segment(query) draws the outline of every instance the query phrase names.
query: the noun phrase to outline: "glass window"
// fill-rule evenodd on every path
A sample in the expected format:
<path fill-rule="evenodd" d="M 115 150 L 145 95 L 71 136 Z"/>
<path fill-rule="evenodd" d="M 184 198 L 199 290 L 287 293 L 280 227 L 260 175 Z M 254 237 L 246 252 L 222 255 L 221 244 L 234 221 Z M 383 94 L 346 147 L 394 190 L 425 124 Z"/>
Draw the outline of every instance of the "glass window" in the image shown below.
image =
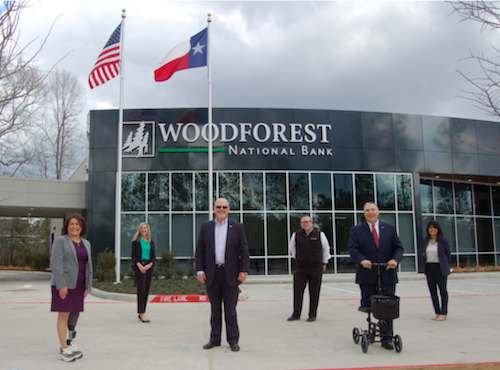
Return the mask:
<path fill-rule="evenodd" d="M 461 267 L 472 266 L 476 266 L 477 264 L 477 259 L 475 254 L 471 255 L 459 255 L 459 266 Z"/>
<path fill-rule="evenodd" d="M 444 238 L 445 236 L 448 240 L 450 244 L 451 249 L 452 253 L 457 251 L 456 235 L 455 230 L 455 218 L 450 216 L 438 216 L 437 218 L 436 216 L 436 221 L 440 224 L 443 232 Z M 427 225 L 426 223 L 424 227 L 428 226 Z M 424 237 L 426 234 L 425 232 Z"/>
<path fill-rule="evenodd" d="M 375 201 L 374 196 L 373 175 L 369 174 L 355 174 L 356 194 L 356 201 L 358 210 L 362 210 L 365 203 L 369 201 Z"/>
<path fill-rule="evenodd" d="M 415 253 L 414 239 L 413 216 L 412 214 L 399 214 L 399 231 L 398 235 L 402 243 L 404 249 L 404 253 Z"/>
<path fill-rule="evenodd" d="M 494 220 L 495 228 L 495 237 L 496 251 L 499 252 L 500 250 L 500 219 L 496 219 Z"/>
<path fill-rule="evenodd" d="M 122 214 L 121 219 L 121 257 L 131 257 L 132 250 L 131 247 L 132 239 L 139 227 L 140 223 L 145 222 L 145 214 Z M 112 246 L 110 252 L 114 252 L 113 248 Z"/>
<path fill-rule="evenodd" d="M 311 176 L 312 186 L 312 192 L 313 210 L 331 210 L 332 208 L 331 178 L 331 174 L 314 174 L 314 172 Z"/>
<path fill-rule="evenodd" d="M 351 273 L 351 274 L 356 272 L 356 266 L 353 260 L 349 257 L 345 258 L 337 258 L 337 272 L 340 273 Z"/>
<path fill-rule="evenodd" d="M 493 254 L 483 255 L 485 254 L 481 254 L 477 257 L 479 257 L 479 265 L 482 266 L 495 266 L 495 255 Z"/>
<path fill-rule="evenodd" d="M 196 242 L 197 242 L 199 235 L 202 223 L 209 221 L 209 215 L 207 214 L 196 214 L 195 218 L 196 226 L 196 233 L 195 231 Z"/>
<path fill-rule="evenodd" d="M 475 184 L 474 187 L 475 209 L 476 215 L 491 215 L 491 204 L 489 186 L 483 185 L 479 185 Z"/>
<path fill-rule="evenodd" d="M 156 254 L 158 258 L 163 251 L 169 251 L 169 214 L 148 214 L 148 222 L 150 226 L 151 232 L 151 237 L 155 244 Z"/>
<path fill-rule="evenodd" d="M 266 206 L 268 210 L 287 210 L 286 180 L 285 173 L 266 173 Z"/>
<path fill-rule="evenodd" d="M 393 213 L 380 213 L 379 216 L 379 220 L 395 226 L 396 226 L 396 215 Z M 399 233 L 398 234 L 399 236 Z"/>
<path fill-rule="evenodd" d="M 481 252 L 494 252 L 493 238 L 492 219 L 486 218 L 488 219 L 482 218 L 476 218 L 477 241 L 478 251 Z"/>
<path fill-rule="evenodd" d="M 403 272 L 415 272 L 416 270 L 416 266 L 415 257 L 413 256 L 404 256 L 401 261 L 400 266 L 400 271 Z"/>
<path fill-rule="evenodd" d="M 396 175 L 397 186 L 398 204 L 398 210 L 402 210 L 411 211 L 413 208 L 412 185 L 412 177 L 409 175 Z"/>
<path fill-rule="evenodd" d="M 288 255 L 289 253 L 288 242 L 289 244 L 289 237 L 287 231 L 287 219 L 285 213 L 269 213 L 267 216 L 267 224 L 268 246 L 268 255 Z"/>
<path fill-rule="evenodd" d="M 192 215 L 188 214 L 173 214 L 172 217 L 172 249 L 175 253 L 177 257 L 189 257 L 193 255 L 193 219 Z"/>
<path fill-rule="evenodd" d="M 308 174 L 304 173 L 290 173 L 289 176 L 290 202 L 290 210 L 309 210 L 309 187 Z"/>
<path fill-rule="evenodd" d="M 241 200 L 240 191 L 240 173 L 221 172 L 219 175 L 219 197 L 227 199 L 232 210 L 240 210 L 240 198 Z"/>
<path fill-rule="evenodd" d="M 265 256 L 264 245 L 264 215 L 261 213 L 243 213 L 243 221 L 245 228 L 245 233 L 247 240 L 249 248 L 250 256 Z"/>
<path fill-rule="evenodd" d="M 209 211 L 208 192 L 208 173 L 201 173 L 197 172 L 199 173 L 195 173 L 195 209 L 198 211 Z M 212 204 L 210 204 L 210 209 L 212 208 Z M 216 189 L 214 185 L 213 189 Z M 215 190 L 214 194 L 215 196 Z"/>
<path fill-rule="evenodd" d="M 253 259 L 254 258 L 250 259 L 250 264 L 249 275 L 265 275 L 266 271 L 265 270 L 265 259 L 261 258 Z"/>
<path fill-rule="evenodd" d="M 354 210 L 353 195 L 353 189 L 352 174 L 334 174 L 335 201 L 335 208 L 338 210 Z"/>
<path fill-rule="evenodd" d="M 155 173 L 153 174 L 148 174 L 148 211 L 169 211 L 169 173 Z"/>
<path fill-rule="evenodd" d="M 288 274 L 288 259 L 269 259 L 268 262 L 268 270 L 269 268 L 268 274 L 271 275 L 281 275 Z"/>
<path fill-rule="evenodd" d="M 122 173 L 122 211 L 145 211 L 145 173 Z"/>
<path fill-rule="evenodd" d="M 290 232 L 292 233 L 298 230 L 301 230 L 300 219 L 306 214 L 302 213 L 291 213 L 290 215 L 290 219 L 289 223 L 290 227 Z"/>
<path fill-rule="evenodd" d="M 333 254 L 332 245 L 333 236 L 332 221 L 332 213 L 314 213 L 312 218 L 314 227 L 319 230 L 323 232 L 326 236 L 328 240 L 330 247 L 330 254 Z"/>
<path fill-rule="evenodd" d="M 457 217 L 457 220 L 458 248 L 459 253 L 465 253 L 472 252 L 472 253 L 476 252 L 475 240 L 474 219 L 469 217 Z"/>
<path fill-rule="evenodd" d="M 434 197 L 436 213 L 445 214 L 454 214 L 453 199 L 453 194 L 452 183 L 450 182 L 434 181 Z"/>
<path fill-rule="evenodd" d="M 394 179 L 394 175 L 378 174 L 376 176 L 377 198 L 377 202 L 379 209 L 384 210 L 395 210 L 395 200 Z"/>
<path fill-rule="evenodd" d="M 348 243 L 350 236 L 350 231 L 354 224 L 354 214 L 335 213 L 335 219 L 336 243 L 335 243 L 337 255 L 348 255 Z"/>
<path fill-rule="evenodd" d="M 264 210 L 263 201 L 263 173 L 243 173 L 242 176 L 243 207 L 244 210 Z"/>
<path fill-rule="evenodd" d="M 192 173 L 172 173 L 172 211 L 192 211 L 193 198 L 192 189 L 193 189 L 192 178 Z"/>
<path fill-rule="evenodd" d="M 424 213 L 434 213 L 433 206 L 432 185 L 432 181 L 430 180 L 421 180 L 420 183 L 421 212 Z"/>
<path fill-rule="evenodd" d="M 500 216 L 500 187 L 492 186 L 491 188 L 493 200 L 493 206 L 494 216 Z"/>
<path fill-rule="evenodd" d="M 472 215 L 472 185 L 465 183 L 455 183 L 455 201 L 456 213 L 459 214 Z"/>

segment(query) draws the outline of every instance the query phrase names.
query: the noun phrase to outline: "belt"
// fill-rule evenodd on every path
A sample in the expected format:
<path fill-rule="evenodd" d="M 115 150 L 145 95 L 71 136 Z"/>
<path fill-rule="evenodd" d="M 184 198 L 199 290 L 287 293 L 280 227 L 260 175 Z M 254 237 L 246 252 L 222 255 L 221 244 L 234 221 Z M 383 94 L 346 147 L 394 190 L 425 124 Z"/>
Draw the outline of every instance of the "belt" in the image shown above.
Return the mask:
<path fill-rule="evenodd" d="M 216 268 L 221 269 L 221 268 L 225 268 L 225 264 L 216 264 Z"/>

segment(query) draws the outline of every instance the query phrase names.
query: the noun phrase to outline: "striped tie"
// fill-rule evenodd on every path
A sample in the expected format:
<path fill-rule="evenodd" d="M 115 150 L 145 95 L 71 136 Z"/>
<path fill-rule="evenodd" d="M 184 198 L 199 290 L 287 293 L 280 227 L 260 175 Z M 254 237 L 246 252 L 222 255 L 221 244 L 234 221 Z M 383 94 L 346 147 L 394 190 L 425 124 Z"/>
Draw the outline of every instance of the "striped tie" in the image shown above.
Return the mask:
<path fill-rule="evenodd" d="M 372 233 L 375 243 L 377 247 L 378 249 L 379 247 L 379 237 L 377 233 L 375 225 L 372 225 Z"/>

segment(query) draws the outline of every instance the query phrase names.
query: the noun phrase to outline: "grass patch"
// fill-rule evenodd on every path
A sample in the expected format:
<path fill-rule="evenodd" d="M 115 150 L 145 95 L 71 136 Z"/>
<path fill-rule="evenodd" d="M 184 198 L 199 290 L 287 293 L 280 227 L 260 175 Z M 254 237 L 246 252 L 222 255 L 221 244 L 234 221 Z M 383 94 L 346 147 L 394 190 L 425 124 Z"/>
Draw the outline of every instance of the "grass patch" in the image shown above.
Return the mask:
<path fill-rule="evenodd" d="M 153 279 L 151 283 L 150 295 L 187 294 L 206 294 L 205 286 L 200 283 L 195 277 L 187 277 L 189 278 Z M 134 280 L 126 278 L 122 282 L 121 284 L 114 284 L 111 282 L 99 282 L 95 279 L 94 279 L 92 286 L 100 290 L 110 292 L 130 294 L 136 294 L 137 292 L 136 287 L 134 287 Z"/>

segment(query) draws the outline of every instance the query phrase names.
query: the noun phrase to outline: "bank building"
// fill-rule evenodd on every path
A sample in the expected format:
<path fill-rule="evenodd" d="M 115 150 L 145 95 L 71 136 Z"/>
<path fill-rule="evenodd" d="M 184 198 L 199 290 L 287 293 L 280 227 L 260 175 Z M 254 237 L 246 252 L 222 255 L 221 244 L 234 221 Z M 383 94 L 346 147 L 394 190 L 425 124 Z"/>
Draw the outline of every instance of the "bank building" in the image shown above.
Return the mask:
<path fill-rule="evenodd" d="M 437 219 L 451 243 L 453 266 L 498 265 L 500 260 L 500 128 L 496 122 L 417 115 L 327 110 L 243 108 L 213 108 L 213 196 L 228 198 L 231 209 L 230 218 L 244 223 L 251 256 L 250 275 L 290 275 L 294 265 L 287 246 L 290 235 L 299 228 L 299 218 L 306 213 L 313 218 L 314 226 L 325 232 L 330 242 L 332 258 L 326 272 L 332 274 L 354 273 L 354 265 L 348 253 L 348 241 L 351 227 L 364 221 L 363 204 L 371 199 L 379 205 L 381 220 L 395 225 L 404 247 L 404 256 L 398 268 L 403 272 L 422 272 L 425 263 L 421 244 L 428 220 Z M 209 220 L 213 202 L 208 199 L 208 109 L 128 109 L 123 112 L 121 225 L 120 269 L 125 274 L 130 268 L 131 239 L 141 221 L 150 224 L 158 255 L 163 251 L 173 251 L 181 266 L 187 271 L 191 265 L 201 223 Z M 118 110 L 95 110 L 88 113 L 88 145 L 87 217 L 94 258 L 105 249 L 114 250 L 115 194 L 118 147 Z"/>

